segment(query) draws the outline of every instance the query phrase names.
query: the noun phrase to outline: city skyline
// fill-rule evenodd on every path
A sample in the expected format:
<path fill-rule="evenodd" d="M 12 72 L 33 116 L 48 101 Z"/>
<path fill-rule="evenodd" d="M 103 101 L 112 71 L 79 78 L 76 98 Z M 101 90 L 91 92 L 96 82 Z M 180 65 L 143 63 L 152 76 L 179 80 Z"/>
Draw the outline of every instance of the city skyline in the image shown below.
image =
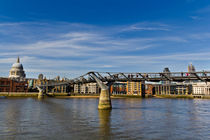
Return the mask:
<path fill-rule="evenodd" d="M 56 1 L 48 3 L 48 0 L 44 1 L 39 0 L 31 4 L 25 0 L 17 3 L 12 0 L 0 2 L 0 65 L 1 73 L 0 77 L 9 76 L 9 70 L 19 55 L 26 72 L 27 77 L 37 77 L 40 72 L 50 78 L 58 76 L 72 78 L 90 71 L 138 72 L 161 72 L 166 66 L 172 71 L 187 71 L 188 64 L 193 63 L 198 71 L 205 70 L 210 70 L 209 59 L 210 61 L 210 52 L 209 43 L 210 33 L 209 24 L 210 2 L 206 0 L 201 1 L 195 0 L 178 0 L 172 3 L 165 0 L 156 1 L 152 0 L 148 1 L 144 0 L 140 1 L 110 1 L 102 2 L 94 1 Z"/>

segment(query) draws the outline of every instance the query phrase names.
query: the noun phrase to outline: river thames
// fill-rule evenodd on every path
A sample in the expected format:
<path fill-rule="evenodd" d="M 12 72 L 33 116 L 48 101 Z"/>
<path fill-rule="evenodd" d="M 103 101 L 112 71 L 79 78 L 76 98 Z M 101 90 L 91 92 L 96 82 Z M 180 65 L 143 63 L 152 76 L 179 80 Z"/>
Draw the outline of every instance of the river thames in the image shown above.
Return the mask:
<path fill-rule="evenodd" d="M 194 139 L 199 140 L 210 139 L 210 100 L 201 100 L 197 99 L 193 100 L 189 99 L 157 99 L 153 98 L 147 99 L 137 99 L 133 98 L 125 99 L 112 99 L 112 104 L 113 108 L 110 112 L 106 110 L 102 111 L 97 110 L 98 99 L 92 98 L 70 98 L 66 99 L 50 98 L 46 98 L 41 101 L 35 98 L 11 98 L 7 99 L 0 99 L 0 139 L 15 139 L 19 140 L 26 139 L 88 139 L 92 140 L 97 139 L 147 139 L 147 140 L 154 139 L 159 140 L 170 139 Z"/>

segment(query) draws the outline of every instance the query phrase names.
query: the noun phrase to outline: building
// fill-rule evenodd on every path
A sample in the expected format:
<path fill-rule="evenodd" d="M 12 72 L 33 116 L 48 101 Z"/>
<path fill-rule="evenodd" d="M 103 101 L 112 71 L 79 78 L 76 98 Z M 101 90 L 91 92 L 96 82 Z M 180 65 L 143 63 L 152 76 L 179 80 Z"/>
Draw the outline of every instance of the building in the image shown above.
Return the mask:
<path fill-rule="evenodd" d="M 80 86 L 80 90 L 81 92 L 79 93 L 86 94 L 88 93 L 88 88 L 87 84 L 83 84 Z"/>
<path fill-rule="evenodd" d="M 164 67 L 163 74 L 164 72 L 164 77 L 167 78 L 169 78 L 171 74 L 171 73 L 168 67 L 166 67 L 165 69 Z M 168 80 L 165 81 L 160 81 L 164 84 L 170 84 L 172 82 Z"/>
<path fill-rule="evenodd" d="M 28 90 L 27 86 L 28 88 L 28 86 L 26 81 L 18 81 L 7 78 L 0 78 L 0 92 L 27 92 Z"/>
<path fill-rule="evenodd" d="M 208 81 L 207 83 L 203 82 L 198 82 L 200 83 L 196 83 L 192 84 L 192 88 L 193 90 L 192 94 L 195 95 L 203 95 L 210 96 L 210 84 Z"/>
<path fill-rule="evenodd" d="M 194 65 L 193 67 L 192 62 L 189 66 L 188 64 L 188 72 L 195 72 L 196 71 Z"/>
<path fill-rule="evenodd" d="M 58 93 L 70 93 L 71 89 L 70 84 L 61 84 L 65 82 L 66 82 L 66 78 L 64 78 L 60 79 L 60 76 L 57 76 L 56 78 L 52 80 L 48 80 L 48 83 L 51 84 L 59 84 L 55 86 L 54 86 L 47 90 L 50 90 L 47 92 Z"/>
<path fill-rule="evenodd" d="M 46 86 L 45 91 L 48 93 L 69 93 L 71 89 L 70 85 L 66 84 L 61 84 L 66 81 L 65 80 L 65 79 L 60 80 L 60 77 L 58 76 L 54 79 L 47 79 L 47 78 L 42 75 L 44 74 L 39 74 L 38 79 L 28 79 L 29 91 L 34 92 L 38 92 L 38 89 L 35 87 L 38 85 L 51 85 L 55 84 L 55 86 Z"/>
<path fill-rule="evenodd" d="M 172 84 L 156 84 L 154 85 L 155 89 L 155 94 L 158 95 L 188 95 L 192 93 L 192 85 L 190 84 L 174 83 L 170 83 Z"/>
<path fill-rule="evenodd" d="M 127 92 L 127 88 L 126 90 L 127 84 L 128 83 L 122 82 L 115 82 L 117 83 L 113 83 L 110 87 L 110 92 L 112 95 L 119 94 L 126 94 Z"/>
<path fill-rule="evenodd" d="M 168 67 L 167 67 L 165 68 L 164 68 L 163 72 L 166 73 L 170 73 L 170 71 Z"/>
<path fill-rule="evenodd" d="M 26 76 L 24 71 L 23 66 L 20 62 L 20 58 L 18 56 L 17 61 L 17 62 L 13 64 L 11 70 L 10 68 L 9 77 L 11 79 L 22 81 L 24 81 L 24 80 Z"/>
<path fill-rule="evenodd" d="M 75 94 L 79 94 L 80 92 L 81 84 L 74 84 L 74 92 Z"/>
<path fill-rule="evenodd" d="M 88 83 L 87 85 L 87 89 L 89 94 L 99 94 L 99 87 L 97 83 Z"/>
<path fill-rule="evenodd" d="M 145 96 L 145 89 L 144 82 L 135 82 L 127 81 L 127 88 L 126 86 L 127 90 L 127 94 L 130 95 L 136 95 Z"/>
<path fill-rule="evenodd" d="M 145 84 L 145 94 L 150 95 L 154 95 L 155 93 L 155 88 L 153 84 Z"/>
<path fill-rule="evenodd" d="M 19 56 L 17 59 L 17 62 L 13 64 L 11 69 L 10 70 L 9 74 L 9 78 L 0 78 L 0 92 L 27 92 L 28 90 L 28 84 L 25 78 L 25 76 L 26 76 L 24 71 L 23 66 L 20 62 Z"/>
<path fill-rule="evenodd" d="M 99 94 L 100 93 L 100 89 L 97 83 L 88 83 L 84 84 L 74 84 L 74 93 L 77 94 Z"/>
<path fill-rule="evenodd" d="M 192 63 L 188 65 L 188 72 L 190 73 L 186 73 L 186 76 L 192 76 L 190 75 L 194 76 L 195 75 L 191 73 L 197 72 L 196 71 L 195 68 L 192 64 Z M 199 82 L 199 80 L 186 80 L 185 83 L 187 83 L 191 84 Z"/>

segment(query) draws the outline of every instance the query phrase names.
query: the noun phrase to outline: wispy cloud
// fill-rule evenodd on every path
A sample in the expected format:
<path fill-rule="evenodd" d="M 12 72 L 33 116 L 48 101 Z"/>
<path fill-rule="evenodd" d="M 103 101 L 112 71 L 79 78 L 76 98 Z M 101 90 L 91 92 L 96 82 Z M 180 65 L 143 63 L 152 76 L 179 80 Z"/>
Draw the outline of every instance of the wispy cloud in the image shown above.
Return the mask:
<path fill-rule="evenodd" d="M 200 40 L 209 40 L 210 38 L 210 32 L 204 32 L 200 33 L 196 33 L 189 35 L 190 38 Z"/>
<path fill-rule="evenodd" d="M 207 6 L 196 11 L 196 13 L 209 13 L 210 11 L 210 5 Z"/>
<path fill-rule="evenodd" d="M 148 71 L 161 69 L 165 65 L 169 65 L 172 63 L 187 63 L 193 61 L 209 60 L 209 54 L 198 50 L 196 53 L 190 50 L 188 52 L 177 49 L 174 49 L 174 47 L 193 45 L 190 43 L 192 40 L 204 38 L 199 34 L 188 34 L 178 35 L 174 33 L 172 26 L 160 23 L 139 23 L 131 25 L 124 25 L 103 27 L 91 25 L 72 23 L 58 22 L 54 24 L 34 22 L 22 22 L 18 23 L 0 23 L 0 51 L 0 67 L 3 73 L 7 73 L 18 55 L 20 56 L 28 77 L 37 77 L 38 73 L 43 73 L 51 77 L 58 75 L 69 77 L 77 76 L 88 71 L 94 70 L 99 71 Z M 135 30 L 144 31 L 144 33 L 138 32 L 140 33 L 132 32 Z M 157 31 L 158 35 L 154 35 L 152 31 Z M 172 53 L 168 51 L 172 49 L 176 50 Z M 208 31 L 204 37 L 208 38 Z M 147 36 L 144 36 L 146 31 Z"/>
<path fill-rule="evenodd" d="M 8 16 L 0 15 L 0 19 L 4 19 L 9 20 L 7 19 L 12 19 L 12 18 Z"/>
<path fill-rule="evenodd" d="M 202 18 L 198 16 L 191 16 L 189 17 L 193 20 L 201 20 Z"/>
<path fill-rule="evenodd" d="M 129 25 L 126 27 L 122 28 L 121 32 L 122 31 L 170 31 L 170 26 L 165 24 L 160 23 L 148 22 L 142 22 L 140 23 Z"/>

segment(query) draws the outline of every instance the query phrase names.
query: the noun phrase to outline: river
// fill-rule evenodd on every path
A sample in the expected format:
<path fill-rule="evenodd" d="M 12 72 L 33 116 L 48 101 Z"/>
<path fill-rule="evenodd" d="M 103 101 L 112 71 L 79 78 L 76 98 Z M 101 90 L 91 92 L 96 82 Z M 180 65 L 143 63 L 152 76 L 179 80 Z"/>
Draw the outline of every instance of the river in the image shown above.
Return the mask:
<path fill-rule="evenodd" d="M 82 98 L 70 98 L 66 99 L 50 98 L 43 99 L 41 101 L 35 98 L 8 98 L 4 99 L 0 99 L 0 139 L 15 139 L 20 140 L 27 139 L 25 140 L 38 139 L 85 139 L 96 140 L 117 139 L 143 139 L 148 140 L 153 139 L 158 140 L 171 139 L 169 140 L 186 139 L 192 139 L 201 140 L 210 139 L 210 100 L 193 99 L 157 99 L 153 98 L 147 99 L 137 99 L 133 98 L 125 99 L 112 99 L 112 103 L 113 109 L 110 111 L 106 110 L 102 111 L 97 110 L 98 99 Z"/>

